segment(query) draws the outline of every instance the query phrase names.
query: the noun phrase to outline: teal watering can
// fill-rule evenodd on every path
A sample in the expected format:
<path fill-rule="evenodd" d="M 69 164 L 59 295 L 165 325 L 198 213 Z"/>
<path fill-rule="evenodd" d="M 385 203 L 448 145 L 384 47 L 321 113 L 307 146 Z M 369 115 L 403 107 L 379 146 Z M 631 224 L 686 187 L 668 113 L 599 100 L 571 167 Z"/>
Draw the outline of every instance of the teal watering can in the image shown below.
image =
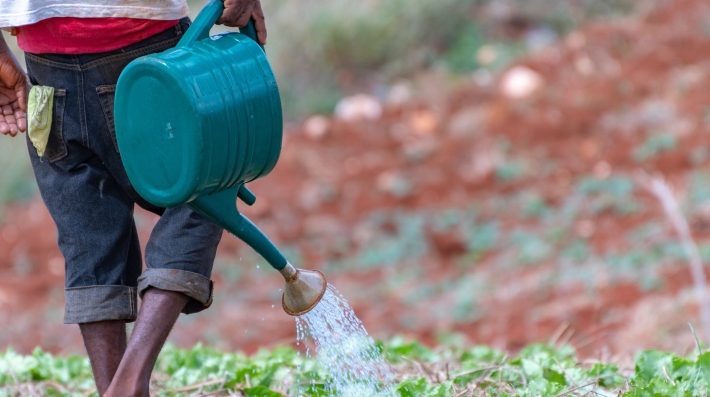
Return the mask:
<path fill-rule="evenodd" d="M 236 208 L 237 197 L 250 206 L 257 200 L 244 184 L 265 176 L 272 171 L 280 155 L 283 130 L 282 108 L 277 83 L 263 49 L 258 43 L 252 21 L 240 33 L 228 32 L 209 37 L 209 31 L 224 10 L 222 0 L 212 0 L 202 10 L 175 48 L 136 59 L 125 68 L 117 83 L 115 102 L 115 121 L 116 137 L 124 166 L 135 189 L 148 202 L 161 207 L 171 207 L 185 204 L 241 239 L 263 256 L 271 266 L 280 271 L 287 281 L 282 301 L 287 314 L 299 315 L 311 310 L 323 297 L 327 284 L 321 272 L 295 269 L 265 235 Z"/>

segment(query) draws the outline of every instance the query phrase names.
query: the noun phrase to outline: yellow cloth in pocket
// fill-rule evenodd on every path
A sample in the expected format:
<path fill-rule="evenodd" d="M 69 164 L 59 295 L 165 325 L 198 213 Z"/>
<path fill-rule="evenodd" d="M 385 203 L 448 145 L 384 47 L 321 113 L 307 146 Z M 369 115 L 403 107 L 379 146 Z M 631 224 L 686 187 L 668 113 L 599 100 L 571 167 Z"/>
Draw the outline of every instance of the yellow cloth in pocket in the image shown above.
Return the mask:
<path fill-rule="evenodd" d="M 33 86 L 30 91 L 28 99 L 28 111 L 27 115 L 28 121 L 28 134 L 30 139 L 37 151 L 38 156 L 42 157 L 45 152 L 51 129 L 54 91 L 54 87 L 40 86 Z"/>

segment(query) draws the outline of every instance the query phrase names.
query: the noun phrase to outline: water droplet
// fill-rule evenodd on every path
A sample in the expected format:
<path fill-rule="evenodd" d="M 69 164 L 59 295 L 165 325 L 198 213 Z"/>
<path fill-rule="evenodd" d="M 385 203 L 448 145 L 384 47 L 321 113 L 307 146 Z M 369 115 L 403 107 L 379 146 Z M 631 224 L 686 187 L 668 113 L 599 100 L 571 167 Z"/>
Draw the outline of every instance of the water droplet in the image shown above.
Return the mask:
<path fill-rule="evenodd" d="M 260 265 L 256 265 L 256 268 L 259 269 L 260 267 Z"/>
<path fill-rule="evenodd" d="M 297 329 L 297 346 L 308 334 L 315 343 L 315 359 L 321 367 L 329 369 L 332 381 L 326 388 L 337 390 L 339 396 L 365 396 L 390 397 L 395 395 L 393 385 L 394 373 L 382 357 L 373 340 L 367 333 L 363 325 L 346 301 L 335 288 L 329 285 L 321 302 L 312 310 L 304 315 L 295 318 Z M 310 346 L 306 345 L 306 357 L 310 357 Z"/>
<path fill-rule="evenodd" d="M 274 308 L 275 306 L 273 303 L 271 307 Z"/>

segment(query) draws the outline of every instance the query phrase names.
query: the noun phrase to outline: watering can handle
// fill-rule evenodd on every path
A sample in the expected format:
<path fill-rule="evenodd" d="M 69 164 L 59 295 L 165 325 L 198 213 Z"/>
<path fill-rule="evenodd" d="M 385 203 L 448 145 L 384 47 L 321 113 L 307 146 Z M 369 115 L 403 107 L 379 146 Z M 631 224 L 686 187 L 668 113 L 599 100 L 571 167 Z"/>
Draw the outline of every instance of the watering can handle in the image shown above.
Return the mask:
<path fill-rule="evenodd" d="M 243 185 L 238 189 L 237 193 L 237 197 L 243 201 L 245 203 L 250 206 L 254 205 L 256 201 L 256 197 L 253 192 L 252 192 L 244 185 Z"/>
<path fill-rule="evenodd" d="M 185 33 L 179 42 L 176 47 L 182 47 L 204 39 L 208 38 L 210 30 L 222 14 L 224 10 L 224 5 L 222 0 L 210 0 L 210 2 L 204 6 L 192 24 Z M 254 21 L 250 19 L 246 27 L 240 28 L 240 32 L 253 40 L 264 50 L 264 47 L 259 43 L 254 25 Z"/>

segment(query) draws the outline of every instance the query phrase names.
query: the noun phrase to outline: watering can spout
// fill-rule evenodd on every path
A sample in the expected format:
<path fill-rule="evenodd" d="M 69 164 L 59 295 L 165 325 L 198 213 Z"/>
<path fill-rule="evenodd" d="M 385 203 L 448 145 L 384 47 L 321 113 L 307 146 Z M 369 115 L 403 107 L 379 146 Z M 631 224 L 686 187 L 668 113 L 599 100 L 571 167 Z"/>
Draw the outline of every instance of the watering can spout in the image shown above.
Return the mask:
<path fill-rule="evenodd" d="M 288 314 L 294 316 L 302 315 L 313 309 L 322 300 L 327 288 L 327 283 L 325 277 L 321 272 L 314 270 L 309 270 L 297 269 L 288 263 L 285 268 L 281 270 L 281 274 L 285 277 L 286 283 L 282 300 L 282 306 L 284 311 Z"/>
<path fill-rule="evenodd" d="M 290 315 L 297 316 L 304 314 L 313 309 L 325 294 L 327 283 L 323 273 L 316 271 L 297 269 L 289 263 L 282 254 L 263 232 L 246 217 L 237 210 L 235 201 L 238 197 L 247 202 L 253 202 L 256 198 L 249 191 L 239 186 L 207 196 L 200 196 L 187 204 L 197 212 L 210 219 L 249 245 L 267 261 L 271 266 L 282 274 L 286 282 L 282 299 L 282 305 L 285 312 Z"/>
<path fill-rule="evenodd" d="M 263 232 L 246 217 L 237 210 L 236 205 L 237 196 L 251 205 L 256 199 L 249 190 L 240 185 L 229 189 L 206 196 L 199 196 L 188 204 L 192 209 L 221 226 L 226 230 L 243 241 L 250 246 L 259 254 L 275 269 L 280 271 L 286 267 L 288 263 L 283 255 Z"/>

